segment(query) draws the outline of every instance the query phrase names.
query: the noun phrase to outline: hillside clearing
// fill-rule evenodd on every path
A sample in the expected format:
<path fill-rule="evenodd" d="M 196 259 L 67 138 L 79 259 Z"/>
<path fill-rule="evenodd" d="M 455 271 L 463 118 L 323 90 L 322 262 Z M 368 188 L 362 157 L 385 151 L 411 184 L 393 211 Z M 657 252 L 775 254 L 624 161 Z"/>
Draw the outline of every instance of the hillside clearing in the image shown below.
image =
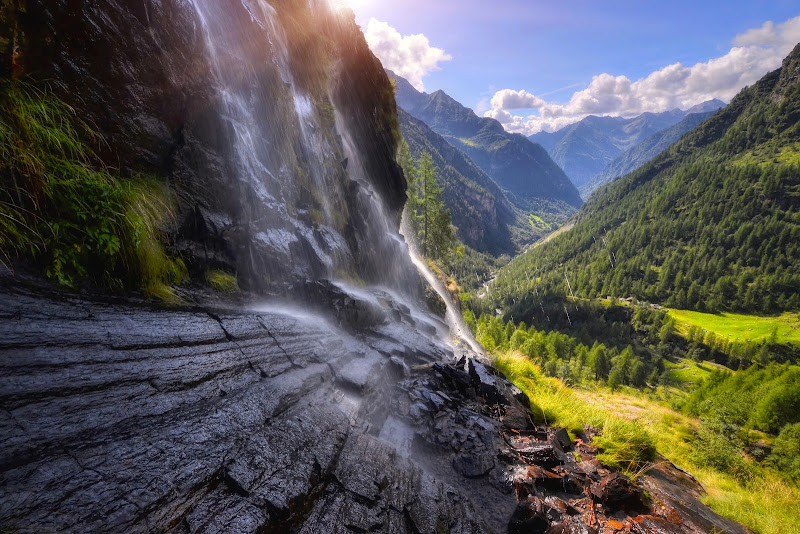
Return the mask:
<path fill-rule="evenodd" d="M 712 314 L 692 311 L 671 309 L 669 313 L 676 320 L 676 331 L 685 338 L 692 326 L 697 326 L 706 331 L 712 332 L 731 341 L 756 341 L 769 340 L 773 335 L 776 342 L 784 344 L 800 344 L 800 313 L 794 312 L 786 312 L 778 316 L 762 316 L 727 313 Z"/>

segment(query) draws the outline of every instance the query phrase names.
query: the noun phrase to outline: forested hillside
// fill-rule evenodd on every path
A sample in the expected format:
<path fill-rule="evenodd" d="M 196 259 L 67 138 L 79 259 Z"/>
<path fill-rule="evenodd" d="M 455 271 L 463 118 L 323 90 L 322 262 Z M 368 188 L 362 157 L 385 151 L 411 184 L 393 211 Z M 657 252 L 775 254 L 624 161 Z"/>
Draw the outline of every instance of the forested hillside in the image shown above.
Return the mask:
<path fill-rule="evenodd" d="M 577 298 L 632 297 L 673 307 L 705 311 L 734 310 L 767 313 L 800 308 L 800 87 L 800 46 L 785 59 L 782 67 L 743 91 L 725 108 L 643 168 L 600 189 L 580 211 L 575 228 L 515 259 L 498 274 L 487 297 L 480 302 L 480 309 L 501 308 L 519 320 L 539 313 L 540 301 L 559 301 L 573 292 Z"/>
<path fill-rule="evenodd" d="M 501 187 L 465 154 L 451 145 L 442 137 L 422 122 L 401 109 L 397 109 L 402 134 L 408 145 L 412 155 L 416 161 L 426 152 L 431 155 L 439 181 L 443 187 L 443 199 L 451 213 L 453 223 L 458 230 L 457 236 L 466 245 L 480 252 L 498 256 L 502 254 L 514 254 L 546 233 L 554 226 L 563 224 L 567 218 L 566 214 L 553 214 L 542 211 L 533 213 L 540 219 L 533 218 L 512 204 Z"/>

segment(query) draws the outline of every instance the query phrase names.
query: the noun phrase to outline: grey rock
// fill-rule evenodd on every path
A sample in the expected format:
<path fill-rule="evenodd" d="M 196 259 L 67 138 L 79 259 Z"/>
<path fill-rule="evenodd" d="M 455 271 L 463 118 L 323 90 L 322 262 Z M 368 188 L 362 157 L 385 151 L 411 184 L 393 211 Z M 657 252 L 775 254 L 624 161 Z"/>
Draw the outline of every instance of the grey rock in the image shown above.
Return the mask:
<path fill-rule="evenodd" d="M 463 454 L 453 459 L 453 468 L 459 473 L 468 478 L 475 478 L 485 476 L 496 466 L 494 460 L 489 454 L 483 454 L 473 455 Z"/>
<path fill-rule="evenodd" d="M 503 393 L 503 386 L 499 379 L 489 371 L 485 365 L 473 358 L 468 361 L 469 374 L 480 395 L 484 397 L 489 403 L 496 404 L 508 404 L 508 400 Z"/>
<path fill-rule="evenodd" d="M 357 339 L 313 315 L 294 315 L 261 305 L 258 312 L 171 310 L 63 296 L 53 300 L 34 291 L 5 287 L 0 302 L 4 333 L 0 339 L 0 524 L 21 531 L 98 532 L 251 532 L 290 527 L 314 533 L 378 527 L 387 531 L 428 530 L 429 525 L 444 525 L 453 532 L 482 532 L 481 521 L 461 491 L 426 474 L 422 468 L 367 432 L 387 418 L 391 385 L 400 383 L 381 347 L 400 343 L 386 332 Z M 414 360 L 446 356 L 434 341 L 408 334 L 401 343 Z M 445 399 L 430 391 L 427 396 L 443 406 Z M 402 322 L 395 325 L 398 331 L 414 327 Z"/>

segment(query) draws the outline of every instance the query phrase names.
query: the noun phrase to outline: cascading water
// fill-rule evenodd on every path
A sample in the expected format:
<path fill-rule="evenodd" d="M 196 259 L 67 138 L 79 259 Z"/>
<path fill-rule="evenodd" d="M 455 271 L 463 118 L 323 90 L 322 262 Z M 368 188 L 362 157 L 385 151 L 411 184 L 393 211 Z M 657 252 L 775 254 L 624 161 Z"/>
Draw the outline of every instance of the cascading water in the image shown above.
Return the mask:
<path fill-rule="evenodd" d="M 372 187 L 361 160 L 361 155 L 331 93 L 337 74 L 336 65 L 305 65 L 311 73 L 302 84 L 293 72 L 287 33 L 276 10 L 264 0 L 240 0 L 240 6 L 206 0 L 189 0 L 199 19 L 199 27 L 219 101 L 223 142 L 235 211 L 240 219 L 231 225 L 248 237 L 250 260 L 245 275 L 256 288 L 261 282 L 285 278 L 284 271 L 291 270 L 291 279 L 331 279 L 358 280 L 406 292 L 419 286 L 404 245 L 386 214 L 386 207 Z M 271 50 L 253 50 L 248 48 L 252 31 L 267 33 Z"/>
<path fill-rule="evenodd" d="M 465 345 L 472 350 L 472 355 L 476 355 L 486 360 L 485 352 L 483 348 L 473 335 L 462 316 L 460 310 L 452 303 L 451 296 L 445 286 L 430 269 L 418 249 L 413 230 L 408 223 L 407 209 L 403 214 L 401 227 L 401 231 L 409 248 L 409 254 L 412 262 L 420 274 L 446 304 L 446 313 L 445 320 L 452 336 L 452 341 Z"/>

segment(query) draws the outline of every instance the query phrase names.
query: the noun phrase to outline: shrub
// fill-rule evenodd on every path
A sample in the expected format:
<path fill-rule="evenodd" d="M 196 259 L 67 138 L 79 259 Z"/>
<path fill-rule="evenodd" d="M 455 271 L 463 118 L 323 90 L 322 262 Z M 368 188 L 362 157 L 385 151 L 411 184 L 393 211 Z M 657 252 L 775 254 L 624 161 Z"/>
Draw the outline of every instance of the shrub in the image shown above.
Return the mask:
<path fill-rule="evenodd" d="M 752 421 L 755 427 L 767 432 L 778 433 L 785 424 L 800 422 L 800 368 L 795 368 L 789 370 L 778 379 L 773 381 L 770 385 L 769 391 L 760 399 L 753 410 Z"/>
<path fill-rule="evenodd" d="M 616 367 L 609 377 L 608 381 L 608 385 L 612 391 L 616 391 L 623 383 L 623 375 L 622 371 Z"/>
<path fill-rule="evenodd" d="M 21 80 L 0 81 L 0 260 L 10 271 L 15 258 L 31 259 L 47 276 L 70 287 L 79 279 L 87 279 L 112 289 L 139 287 L 151 295 L 173 294 L 165 285 L 179 282 L 186 276 L 186 269 L 182 262 L 170 259 L 163 250 L 164 228 L 172 212 L 173 198 L 167 187 L 143 177 L 124 179 L 113 175 L 98 159 L 84 141 L 101 142 L 99 136 L 77 117 L 75 111 L 48 91 Z"/>
<path fill-rule="evenodd" d="M 631 472 L 639 470 L 645 463 L 655 461 L 656 447 L 653 438 L 641 425 L 634 421 L 630 421 L 615 417 L 609 417 L 602 426 L 602 435 L 594 437 L 593 444 L 601 449 L 601 453 L 597 455 L 597 459 L 606 466 Z"/>
<path fill-rule="evenodd" d="M 795 423 L 784 427 L 775 441 L 774 447 L 771 454 L 767 460 L 767 464 L 780 471 L 788 477 L 800 482 L 800 423 Z"/>
<path fill-rule="evenodd" d="M 726 420 L 724 416 L 716 412 L 705 418 L 703 418 L 692 443 L 693 454 L 692 461 L 696 465 L 713 468 L 721 472 L 726 473 L 743 482 L 752 477 L 752 468 L 745 459 L 742 452 L 742 443 L 738 436 L 740 428 L 736 425 Z"/>

